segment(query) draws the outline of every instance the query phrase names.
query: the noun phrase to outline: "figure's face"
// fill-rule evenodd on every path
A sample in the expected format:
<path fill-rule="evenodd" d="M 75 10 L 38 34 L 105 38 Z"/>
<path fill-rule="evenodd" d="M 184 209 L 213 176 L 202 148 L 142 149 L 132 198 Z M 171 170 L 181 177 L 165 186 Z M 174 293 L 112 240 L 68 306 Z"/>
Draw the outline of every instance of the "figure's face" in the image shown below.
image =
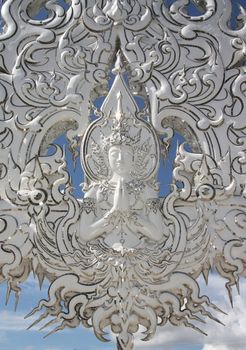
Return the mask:
<path fill-rule="evenodd" d="M 109 148 L 109 165 L 113 172 L 121 176 L 124 176 L 129 175 L 132 169 L 133 163 L 133 153 L 131 147 L 123 145 L 116 145 Z"/>

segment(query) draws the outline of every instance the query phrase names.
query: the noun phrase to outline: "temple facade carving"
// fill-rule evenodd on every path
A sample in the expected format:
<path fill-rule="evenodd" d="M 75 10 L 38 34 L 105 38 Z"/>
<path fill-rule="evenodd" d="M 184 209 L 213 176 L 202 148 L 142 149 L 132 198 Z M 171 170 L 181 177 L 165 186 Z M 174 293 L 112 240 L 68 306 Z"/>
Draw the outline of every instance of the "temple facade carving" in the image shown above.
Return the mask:
<path fill-rule="evenodd" d="M 46 299 L 40 300 L 30 314 L 36 317 L 34 324 L 47 320 L 48 334 L 81 325 L 93 328 L 96 336 L 103 341 L 107 340 L 106 329 L 116 334 L 118 350 L 133 350 L 134 336 L 143 326 L 143 342 L 155 336 L 156 329 L 170 323 L 176 326 L 190 327 L 204 334 L 201 321 L 220 322 L 220 305 L 213 304 L 207 295 L 201 295 L 198 277 L 202 275 L 209 284 L 209 272 L 214 268 L 224 279 L 229 298 L 232 304 L 232 290 L 246 274 L 245 228 L 246 167 L 245 156 L 246 70 L 245 66 L 246 38 L 245 11 L 242 7 L 237 27 L 233 29 L 228 24 L 231 17 L 232 3 L 228 0 L 193 1 L 202 14 L 195 16 L 189 15 L 189 1 L 174 1 L 169 6 L 161 0 L 73 0 L 62 3 L 55 1 L 6 0 L 2 7 L 3 30 L 0 36 L 0 280 L 8 283 L 7 299 L 14 292 L 17 306 L 22 285 L 33 271 L 41 286 L 45 278 L 50 284 Z M 74 192 L 67 152 L 59 140 L 62 135 L 67 141 L 75 168 L 81 166 L 80 181 L 83 195 L 80 199 Z M 168 171 L 173 173 L 169 194 L 160 195 L 162 186 L 167 182 L 167 170 L 162 167 L 170 155 L 170 148 L 178 134 L 181 141 L 177 144 L 174 162 Z M 47 12 L 46 18 L 40 19 L 42 6 Z"/>

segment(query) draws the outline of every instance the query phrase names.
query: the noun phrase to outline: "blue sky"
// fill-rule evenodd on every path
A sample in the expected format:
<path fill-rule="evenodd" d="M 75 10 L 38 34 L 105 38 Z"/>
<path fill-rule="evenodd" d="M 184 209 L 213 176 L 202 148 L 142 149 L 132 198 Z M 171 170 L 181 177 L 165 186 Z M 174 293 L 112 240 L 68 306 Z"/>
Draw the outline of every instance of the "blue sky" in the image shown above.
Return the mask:
<path fill-rule="evenodd" d="M 22 291 L 18 308 L 14 313 L 14 296 L 12 295 L 7 306 L 5 304 L 6 284 L 0 285 L 0 350 L 111 350 L 115 349 L 115 343 L 103 343 L 96 339 L 92 331 L 81 328 L 73 329 L 68 329 L 44 339 L 45 332 L 39 332 L 37 326 L 30 330 L 26 330 L 31 320 L 24 320 L 24 316 L 34 307 L 41 298 L 45 298 L 48 285 L 48 282 L 45 283 L 41 292 L 39 289 L 38 283 L 31 275 L 29 279 L 22 287 Z M 210 281 L 210 286 L 208 289 L 201 280 L 204 292 L 207 292 L 213 301 L 223 309 L 227 311 L 228 316 L 221 316 L 222 321 L 228 326 L 226 327 L 220 326 L 209 320 L 205 327 L 209 335 L 208 337 L 203 336 L 189 329 L 179 328 L 168 326 L 158 330 L 157 334 L 151 342 L 145 343 L 136 340 L 136 350 L 241 350 L 245 349 L 246 311 L 246 282 L 242 280 L 241 287 L 241 295 L 239 296 L 235 293 L 235 298 L 234 310 L 231 309 L 224 287 L 224 282 L 216 274 L 212 274 Z M 79 184 L 81 181 L 82 171 L 78 160 L 76 172 L 71 171 L 74 185 L 77 189 L 77 195 L 80 196 L 79 189 Z M 174 141 L 169 159 L 171 165 L 174 154 L 176 141 Z M 236 4 L 246 4 L 246 0 L 233 1 L 235 13 L 237 12 L 236 8 Z M 190 13 L 196 14 L 196 7 L 190 6 Z M 171 183 L 171 173 L 169 170 L 167 183 Z M 162 172 L 164 169 L 170 169 L 170 165 L 162 165 Z M 162 194 L 166 193 L 167 186 L 161 188 Z M 72 163 L 69 153 L 68 154 L 68 162 Z M 174 1 L 166 0 L 166 3 L 169 4 Z M 40 15 L 45 17 L 45 11 Z M 235 24 L 234 19 L 231 24 Z"/>
<path fill-rule="evenodd" d="M 144 343 L 136 339 L 136 350 L 245 350 L 246 308 L 246 282 L 242 280 L 240 297 L 234 290 L 234 309 L 229 305 L 229 301 L 224 288 L 224 281 L 216 275 L 211 275 L 210 284 L 209 288 L 206 287 L 201 278 L 202 292 L 209 293 L 211 300 L 228 313 L 227 316 L 216 314 L 227 325 L 225 327 L 214 322 L 210 321 L 204 326 L 206 331 L 209 335 L 206 337 L 187 328 L 176 328 L 171 326 L 167 326 L 159 329 L 152 341 Z M 0 349 L 7 350 L 116 350 L 114 343 L 102 343 L 96 339 L 92 331 L 81 328 L 73 329 L 68 329 L 44 339 L 45 332 L 40 332 L 36 326 L 31 330 L 26 330 L 32 320 L 24 320 L 24 316 L 35 306 L 40 297 L 45 297 L 47 285 L 44 285 L 43 292 L 40 292 L 37 281 L 30 277 L 28 281 L 24 284 L 18 309 L 14 313 L 14 297 L 12 296 L 7 307 L 4 304 L 6 285 L 0 286 Z"/>

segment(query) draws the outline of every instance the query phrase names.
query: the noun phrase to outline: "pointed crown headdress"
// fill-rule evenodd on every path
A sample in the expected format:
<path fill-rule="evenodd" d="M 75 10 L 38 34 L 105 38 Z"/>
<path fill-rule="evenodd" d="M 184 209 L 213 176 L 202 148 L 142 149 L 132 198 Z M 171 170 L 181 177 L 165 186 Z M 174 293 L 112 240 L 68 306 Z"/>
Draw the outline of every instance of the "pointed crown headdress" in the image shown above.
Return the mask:
<path fill-rule="evenodd" d="M 145 179 L 149 178 L 155 174 L 159 163 L 159 146 L 157 137 L 151 125 L 141 119 L 137 116 L 139 109 L 130 91 L 125 83 L 121 73 L 120 64 L 114 71 L 116 77 L 110 90 L 101 108 L 102 117 L 98 119 L 89 126 L 85 134 L 82 144 L 82 162 L 85 173 L 91 180 L 97 182 L 107 178 L 109 174 L 108 153 L 109 148 L 113 145 L 126 145 L 133 148 L 134 155 L 136 152 L 136 169 L 133 176 L 139 179 Z"/>
<path fill-rule="evenodd" d="M 141 128 L 136 135 L 131 135 L 132 118 L 126 117 L 123 111 L 122 100 L 122 95 L 120 91 L 117 95 L 117 109 L 115 113 L 112 117 L 111 133 L 109 136 L 105 136 L 102 129 L 101 134 L 101 141 L 103 149 L 107 151 L 111 146 L 116 145 L 127 145 L 133 147 L 138 144 L 141 138 Z"/>

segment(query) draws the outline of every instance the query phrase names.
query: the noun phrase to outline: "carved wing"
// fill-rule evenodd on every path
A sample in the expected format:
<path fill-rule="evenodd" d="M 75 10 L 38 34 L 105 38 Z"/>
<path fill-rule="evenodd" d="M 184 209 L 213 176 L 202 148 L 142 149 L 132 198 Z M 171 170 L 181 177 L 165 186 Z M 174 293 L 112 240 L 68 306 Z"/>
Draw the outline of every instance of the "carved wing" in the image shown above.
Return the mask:
<path fill-rule="evenodd" d="M 178 269 L 197 277 L 202 273 L 207 283 L 209 278 L 209 273 L 214 266 L 219 274 L 227 280 L 226 286 L 232 304 L 232 286 L 236 285 L 238 288 L 240 276 L 245 276 L 246 267 L 244 243 L 246 238 L 244 234 L 245 225 L 244 224 L 245 212 L 243 208 L 244 199 L 236 194 L 236 185 L 235 181 L 230 174 L 230 160 L 231 158 L 229 153 L 217 163 L 211 157 L 192 153 L 185 152 L 182 146 L 176 159 L 177 165 L 175 172 L 175 176 L 185 184 L 181 192 L 181 196 L 187 198 L 186 201 L 180 200 L 179 206 L 179 210 L 184 219 L 187 229 L 187 242 L 183 258 Z M 191 179 L 190 186 L 186 186 L 188 178 Z"/>

